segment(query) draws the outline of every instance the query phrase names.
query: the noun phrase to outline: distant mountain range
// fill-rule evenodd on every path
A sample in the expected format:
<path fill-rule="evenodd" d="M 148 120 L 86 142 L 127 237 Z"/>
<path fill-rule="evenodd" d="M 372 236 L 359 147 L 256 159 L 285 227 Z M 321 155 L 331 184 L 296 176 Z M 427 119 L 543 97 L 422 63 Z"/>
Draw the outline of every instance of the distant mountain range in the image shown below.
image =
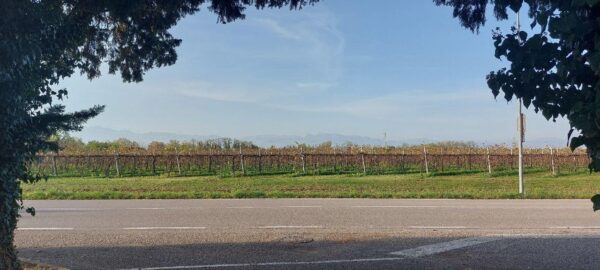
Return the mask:
<path fill-rule="evenodd" d="M 260 146 L 280 146 L 295 145 L 296 142 L 311 145 L 317 145 L 326 142 L 331 142 L 334 144 L 339 145 L 349 143 L 361 145 L 387 145 L 417 144 L 428 143 L 432 141 L 425 139 L 412 139 L 404 141 L 400 141 L 390 140 L 386 141 L 381 139 L 363 136 L 357 136 L 337 134 L 321 133 L 317 134 L 310 134 L 303 136 L 270 135 L 249 136 L 241 139 L 251 141 Z"/>
<path fill-rule="evenodd" d="M 364 136 L 359 136 L 336 134 L 321 133 L 317 134 L 310 134 L 302 136 L 276 135 L 267 135 L 249 136 L 237 138 L 241 140 L 250 141 L 259 146 L 264 147 L 274 146 L 279 147 L 293 145 L 297 143 L 302 143 L 310 145 L 316 145 L 330 141 L 335 144 L 340 145 L 350 142 L 355 144 L 364 145 L 411 145 L 436 142 L 437 141 L 421 138 L 409 139 L 400 141 L 396 140 L 392 140 L 384 141 L 383 138 L 375 138 Z M 96 126 L 89 126 L 80 132 L 72 133 L 72 136 L 80 138 L 85 142 L 93 140 L 102 141 L 109 141 L 121 138 L 126 138 L 139 143 L 145 145 L 153 141 L 167 142 L 171 140 L 185 141 L 214 139 L 224 137 L 216 135 L 196 135 L 161 132 L 138 133 L 127 130 L 117 130 L 109 128 Z M 566 140 L 557 138 L 535 138 L 526 142 L 526 146 L 531 147 L 543 147 L 548 145 L 555 147 L 562 147 L 566 146 Z M 511 144 L 510 140 L 497 142 L 499 144 Z M 483 144 L 482 142 L 474 142 L 476 143 Z"/>
<path fill-rule="evenodd" d="M 198 140 L 203 140 L 219 138 L 220 136 L 189 135 L 163 132 L 157 132 L 139 133 L 126 130 L 116 130 L 114 129 L 96 126 L 85 127 L 81 132 L 70 133 L 72 136 L 80 138 L 85 142 L 94 140 L 99 141 L 109 141 L 121 138 L 125 138 L 139 143 L 143 145 L 146 145 L 153 141 L 167 142 L 171 140 L 185 141 L 189 141 L 193 139 Z"/>

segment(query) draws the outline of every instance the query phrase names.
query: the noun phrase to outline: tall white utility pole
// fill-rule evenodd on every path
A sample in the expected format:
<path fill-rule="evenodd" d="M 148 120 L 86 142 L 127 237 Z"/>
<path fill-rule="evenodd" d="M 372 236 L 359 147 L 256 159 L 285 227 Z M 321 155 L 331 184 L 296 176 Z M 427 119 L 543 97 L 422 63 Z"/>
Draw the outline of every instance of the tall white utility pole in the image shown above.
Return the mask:
<path fill-rule="evenodd" d="M 518 171 L 519 179 L 519 192 L 520 194 L 524 194 L 525 190 L 524 189 L 523 166 L 523 151 L 524 133 L 524 129 L 523 120 L 524 116 L 522 112 L 522 102 L 520 98 L 519 97 L 518 104 L 518 129 L 517 127 L 518 133 L 518 167 L 519 173 Z"/>
<path fill-rule="evenodd" d="M 517 125 L 518 125 L 517 129 L 518 133 L 518 159 L 519 191 L 520 194 L 524 194 L 525 192 L 523 173 L 523 150 L 524 134 L 525 130 L 524 129 L 523 120 L 524 116 L 522 112 L 522 101 L 519 97 L 517 104 L 518 118 Z M 517 35 L 520 30 L 520 19 L 519 12 L 517 12 Z M 516 37 L 520 40 L 519 35 Z"/>

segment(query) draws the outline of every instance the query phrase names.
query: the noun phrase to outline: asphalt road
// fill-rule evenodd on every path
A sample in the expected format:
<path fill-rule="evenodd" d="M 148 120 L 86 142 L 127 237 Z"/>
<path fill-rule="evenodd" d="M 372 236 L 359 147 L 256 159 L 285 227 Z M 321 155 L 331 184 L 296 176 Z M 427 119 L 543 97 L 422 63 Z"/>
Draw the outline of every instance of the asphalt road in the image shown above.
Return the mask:
<path fill-rule="evenodd" d="M 20 257 L 26 260 L 75 269 L 380 269 L 570 269 L 600 269 L 600 214 L 592 212 L 589 200 L 385 200 L 363 199 L 246 199 L 241 200 L 122 200 L 100 201 L 25 201 L 26 206 L 36 206 L 37 214 L 34 218 L 23 213 L 16 236 Z"/>

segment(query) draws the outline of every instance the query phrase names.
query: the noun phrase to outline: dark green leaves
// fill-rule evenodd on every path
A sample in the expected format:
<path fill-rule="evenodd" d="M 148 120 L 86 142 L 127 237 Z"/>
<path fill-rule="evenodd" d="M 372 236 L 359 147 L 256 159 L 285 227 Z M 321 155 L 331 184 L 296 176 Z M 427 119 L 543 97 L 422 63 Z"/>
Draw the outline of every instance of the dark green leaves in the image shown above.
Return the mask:
<path fill-rule="evenodd" d="M 591 200 L 593 203 L 593 211 L 595 211 L 600 210 L 600 194 L 598 194 L 594 195 L 591 199 Z"/>
<path fill-rule="evenodd" d="M 497 19 L 508 19 L 508 12 L 518 12 L 525 2 L 529 8 L 528 15 L 532 20 L 531 28 L 540 25 L 539 32 L 529 36 L 525 31 L 516 32 L 514 28 L 509 34 L 502 34 L 498 28 L 494 33 L 495 57 L 508 60 L 511 66 L 491 73 L 487 76 L 488 85 L 496 98 L 503 91 L 505 99 L 509 101 L 514 97 L 521 98 L 526 107 L 531 106 L 549 120 L 554 120 L 559 117 L 565 117 L 569 120 L 571 127 L 568 135 L 569 139 L 573 131 L 577 130 L 580 135 L 569 140 L 571 149 L 585 146 L 591 159 L 590 170 L 600 171 L 600 22 L 600 0 L 549 1 L 545 0 L 496 0 L 490 1 Z M 448 5 L 454 7 L 455 13 L 463 25 L 471 30 L 476 29 L 486 21 L 480 14 L 485 12 L 487 1 L 433 0 L 437 4 Z"/>
<path fill-rule="evenodd" d="M 143 80 L 144 73 L 153 68 L 174 64 L 177 60 L 176 49 L 182 42 L 168 31 L 182 18 L 199 10 L 201 5 L 206 4 L 210 10 L 216 14 L 220 22 L 230 22 L 243 18 L 246 7 L 265 8 L 278 8 L 287 6 L 292 9 L 298 9 L 319 0 L 173 0 L 74 1 L 58 0 L 53 1 L 3 0 L 0 5 L 0 89 L 0 269 L 19 269 L 13 242 L 13 234 L 19 214 L 21 194 L 19 186 L 21 182 L 35 182 L 43 177 L 29 174 L 25 163 L 32 159 L 38 151 L 57 149 L 57 145 L 47 139 L 59 131 L 79 130 L 86 121 L 102 112 L 103 106 L 98 106 L 77 112 L 67 113 L 64 106 L 52 104 L 57 100 L 65 98 L 68 93 L 66 89 L 54 89 L 59 82 L 78 71 L 90 79 L 100 76 L 100 65 L 107 62 L 110 73 L 119 73 L 125 82 L 138 82 Z M 34 209 L 27 209 L 28 213 L 35 214 Z"/>
<path fill-rule="evenodd" d="M 586 141 L 585 137 L 581 136 L 577 137 L 575 137 L 571 139 L 569 147 L 572 149 L 570 150 L 576 150 L 574 149 L 581 147 L 579 146 L 585 145 Z"/>
<path fill-rule="evenodd" d="M 35 213 L 35 208 L 31 207 L 27 208 L 26 209 L 26 213 L 30 214 L 31 216 L 35 216 L 36 212 Z"/>
<path fill-rule="evenodd" d="M 486 20 L 485 11 L 489 0 L 471 0 L 467 1 L 461 0 L 434 0 L 434 4 L 449 6 L 453 8 L 453 15 L 455 18 L 459 18 L 462 26 L 469 29 L 474 32 L 479 30 L 479 27 L 485 24 Z M 502 14 L 497 14 L 495 15 L 502 17 Z"/>
<path fill-rule="evenodd" d="M 521 0 L 512 0 L 509 2 L 509 6 L 512 11 L 516 13 L 519 12 L 520 9 L 523 3 L 523 1 Z"/>

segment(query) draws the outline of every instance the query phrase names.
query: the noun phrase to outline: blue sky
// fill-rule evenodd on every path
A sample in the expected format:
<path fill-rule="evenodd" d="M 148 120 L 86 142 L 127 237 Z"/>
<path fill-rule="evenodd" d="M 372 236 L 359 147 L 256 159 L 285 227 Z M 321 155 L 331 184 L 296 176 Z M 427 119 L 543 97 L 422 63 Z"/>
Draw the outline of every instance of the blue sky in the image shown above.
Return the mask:
<path fill-rule="evenodd" d="M 437 7 L 430 1 L 377 1 L 377 5 L 366 5 L 365 1 L 327 0 L 299 11 L 279 10 L 248 10 L 246 20 L 224 25 L 216 23 L 216 17 L 203 8 L 199 13 L 184 19 L 173 29 L 174 35 L 184 40 L 178 51 L 179 59 L 174 66 L 149 71 L 142 83 L 124 84 L 118 76 L 107 75 L 92 81 L 76 76 L 61 83 L 71 92 L 65 103 L 70 110 L 85 108 L 97 104 L 106 104 L 106 112 L 91 121 L 87 125 L 139 132 L 160 132 L 237 137 L 260 135 L 299 135 L 325 133 L 382 137 L 384 132 L 393 140 L 424 138 L 432 140 L 471 140 L 490 143 L 512 141 L 515 136 L 516 104 L 494 99 L 485 83 L 485 75 L 507 64 L 494 58 L 491 29 L 499 26 L 507 32 L 514 20 L 499 23 L 491 19 L 478 35 L 460 27 L 449 8 Z M 568 129 L 567 121 L 559 118 L 556 123 L 548 122 L 539 114 L 528 112 L 528 138 L 564 138 Z"/>

